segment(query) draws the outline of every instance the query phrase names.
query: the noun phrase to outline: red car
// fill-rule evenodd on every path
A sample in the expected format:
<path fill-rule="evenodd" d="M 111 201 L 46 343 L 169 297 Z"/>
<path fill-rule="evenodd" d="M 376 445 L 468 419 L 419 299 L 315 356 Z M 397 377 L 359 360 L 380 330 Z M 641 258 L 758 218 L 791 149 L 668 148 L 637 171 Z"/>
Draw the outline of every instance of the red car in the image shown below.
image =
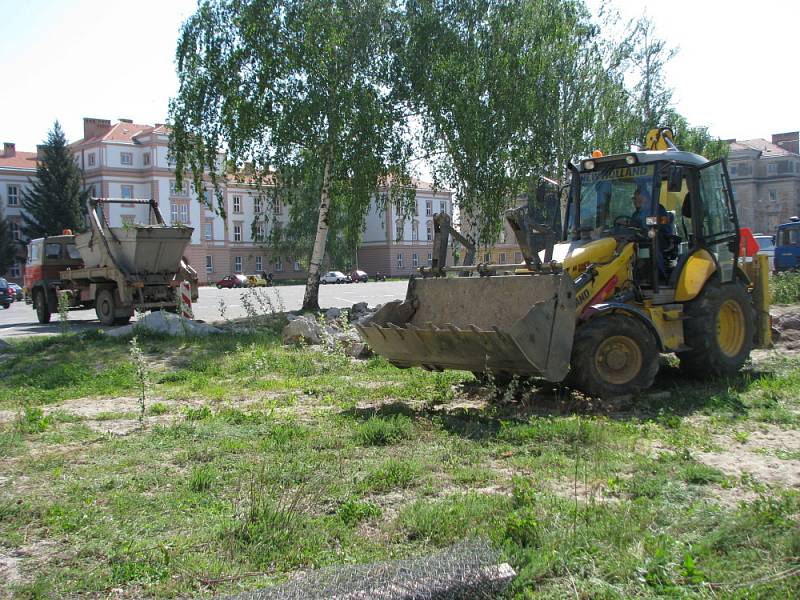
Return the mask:
<path fill-rule="evenodd" d="M 216 283 L 217 289 L 226 288 L 241 288 L 247 286 L 247 279 L 244 275 L 240 275 L 229 275 L 223 278 Z"/>
<path fill-rule="evenodd" d="M 356 283 L 361 282 L 365 283 L 368 282 L 369 278 L 368 274 L 364 271 L 360 270 L 354 270 L 349 273 L 349 278 L 350 276 L 352 282 Z"/>

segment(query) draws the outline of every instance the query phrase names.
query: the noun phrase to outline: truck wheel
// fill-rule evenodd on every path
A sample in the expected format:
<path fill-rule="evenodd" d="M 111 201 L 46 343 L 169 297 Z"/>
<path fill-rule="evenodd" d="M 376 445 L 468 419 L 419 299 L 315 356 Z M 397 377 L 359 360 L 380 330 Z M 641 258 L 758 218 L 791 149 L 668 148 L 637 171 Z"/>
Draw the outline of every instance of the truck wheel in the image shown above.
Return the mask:
<path fill-rule="evenodd" d="M 40 324 L 46 324 L 50 322 L 51 318 L 51 314 L 47 302 L 45 294 L 42 290 L 36 290 L 34 293 L 34 302 L 36 307 L 37 319 Z"/>
<path fill-rule="evenodd" d="M 115 322 L 115 303 L 113 291 L 108 289 L 102 289 L 96 293 L 95 308 L 97 316 L 101 323 L 106 326 L 112 326 Z"/>
<path fill-rule="evenodd" d="M 619 313 L 595 318 L 579 328 L 574 339 L 568 384 L 590 395 L 605 398 L 622 395 L 635 394 L 651 386 L 659 368 L 658 351 L 655 338 L 645 325 L 635 318 Z"/>
<path fill-rule="evenodd" d="M 714 376 L 734 376 L 747 360 L 752 348 L 754 333 L 754 312 L 751 300 L 743 284 L 737 281 L 723 284 L 715 279 L 708 282 L 696 299 L 685 304 L 684 311 L 689 318 L 685 321 L 684 332 L 684 342 L 692 349 L 676 354 L 680 360 L 681 370 L 693 376 L 703 377 Z"/>

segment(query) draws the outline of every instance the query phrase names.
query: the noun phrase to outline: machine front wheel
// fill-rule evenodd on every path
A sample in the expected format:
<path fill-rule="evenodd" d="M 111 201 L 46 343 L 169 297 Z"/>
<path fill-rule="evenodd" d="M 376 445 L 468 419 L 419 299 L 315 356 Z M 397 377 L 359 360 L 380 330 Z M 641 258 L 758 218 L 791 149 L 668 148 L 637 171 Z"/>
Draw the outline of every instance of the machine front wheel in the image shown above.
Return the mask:
<path fill-rule="evenodd" d="M 576 333 L 573 346 L 568 384 L 590 395 L 606 398 L 637 393 L 650 387 L 659 369 L 658 350 L 655 338 L 645 325 L 635 318 L 620 313 L 595 318 L 579 328 Z"/>
<path fill-rule="evenodd" d="M 45 293 L 40 289 L 34 292 L 34 300 L 36 308 L 37 319 L 40 324 L 46 324 L 50 322 L 51 318 L 51 314 L 47 302 Z"/>
<path fill-rule="evenodd" d="M 103 289 L 96 294 L 95 308 L 97 316 L 103 326 L 110 326 L 115 324 L 115 303 L 113 290 Z"/>

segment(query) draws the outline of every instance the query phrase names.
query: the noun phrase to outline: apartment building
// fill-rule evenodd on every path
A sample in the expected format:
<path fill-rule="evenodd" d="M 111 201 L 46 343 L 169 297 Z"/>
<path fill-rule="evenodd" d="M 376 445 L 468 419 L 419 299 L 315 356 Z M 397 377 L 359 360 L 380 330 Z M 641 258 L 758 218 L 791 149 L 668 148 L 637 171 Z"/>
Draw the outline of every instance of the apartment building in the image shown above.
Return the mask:
<path fill-rule="evenodd" d="M 800 133 L 794 132 L 773 134 L 770 141 L 761 138 L 746 140 L 728 140 L 730 147 L 728 162 L 729 173 L 741 224 L 761 233 L 774 233 L 778 225 L 787 221 L 792 216 L 800 214 Z"/>
<path fill-rule="evenodd" d="M 284 225 L 288 220 L 288 207 L 265 197 L 254 184 L 231 177 L 223 183 L 220 190 L 226 213 L 225 220 L 211 208 L 217 204 L 216 192 L 209 189 L 201 200 L 192 189 L 178 189 L 168 150 L 168 130 L 164 124 L 138 124 L 129 119 L 120 119 L 115 124 L 106 119 L 84 118 L 84 137 L 70 145 L 87 187 L 95 197 L 151 198 L 157 201 L 167 223 L 183 223 L 195 228 L 185 256 L 198 272 L 201 283 L 212 283 L 231 273 L 251 273 L 272 272 L 275 279 L 302 279 L 306 275 L 298 257 L 282 256 L 270 249 L 266 243 L 272 227 Z M 417 211 L 406 220 L 395 207 L 373 202 L 363 236 L 364 246 L 358 250 L 358 267 L 372 273 L 379 271 L 388 275 L 410 275 L 416 267 L 430 264 L 433 232 L 432 213 L 444 211 L 452 214 L 451 192 L 434 190 L 429 184 L 417 181 Z M 21 194 L 36 173 L 36 153 L 16 151 L 14 144 L 6 144 L 0 163 L 0 210 L 11 219 L 13 235 L 20 240 Z M 111 226 L 147 222 L 147 207 L 134 204 L 107 205 L 106 217 Z M 8 274 L 13 281 L 21 280 L 22 263 L 21 259 Z"/>
<path fill-rule="evenodd" d="M 396 205 L 388 204 L 383 208 L 379 202 L 373 203 L 368 214 L 362 244 L 357 252 L 358 267 L 371 274 L 378 272 L 391 276 L 409 276 L 417 271 L 418 267 L 432 265 L 433 236 L 434 232 L 433 216 L 437 213 L 446 213 L 453 216 L 453 205 L 452 192 L 448 190 L 436 189 L 429 183 L 418 180 L 412 180 L 415 190 L 415 203 L 411 211 L 406 212 Z"/>
<path fill-rule="evenodd" d="M 8 220 L 10 227 L 10 235 L 16 241 L 24 240 L 21 232 L 22 222 L 22 211 L 21 202 L 22 194 L 29 186 L 29 178 L 36 176 L 37 153 L 17 151 L 14 143 L 5 143 L 0 158 L 0 214 Z M 0 276 L 7 277 L 10 281 L 22 284 L 24 257 L 22 246 L 20 251 L 17 259 L 6 274 L 0 273 Z"/>

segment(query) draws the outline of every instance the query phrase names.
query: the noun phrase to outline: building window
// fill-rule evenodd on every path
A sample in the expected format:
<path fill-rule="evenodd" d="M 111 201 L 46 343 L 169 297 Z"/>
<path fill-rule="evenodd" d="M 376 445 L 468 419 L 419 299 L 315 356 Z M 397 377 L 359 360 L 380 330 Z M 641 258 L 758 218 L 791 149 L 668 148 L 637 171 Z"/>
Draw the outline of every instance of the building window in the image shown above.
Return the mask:
<path fill-rule="evenodd" d="M 238 225 L 234 225 L 234 242 L 241 242 L 242 240 L 242 226 L 237 224 Z"/>
<path fill-rule="evenodd" d="M 132 165 L 132 161 L 133 157 L 132 153 L 128 152 L 122 152 L 120 155 L 120 159 L 121 165 Z"/>
<path fill-rule="evenodd" d="M 255 259 L 255 268 L 257 272 L 261 272 L 263 264 L 262 263 L 262 256 L 256 256 Z"/>
<path fill-rule="evenodd" d="M 182 189 L 178 190 L 176 181 L 172 180 L 170 183 L 170 196 L 183 197 L 189 197 L 189 192 L 187 187 L 184 182 Z"/>
<path fill-rule="evenodd" d="M 233 213 L 240 213 L 242 212 L 241 207 L 241 197 L 237 195 L 233 195 Z"/>
<path fill-rule="evenodd" d="M 11 221 L 10 224 L 10 231 L 12 240 L 19 241 L 20 239 L 20 229 L 18 223 Z"/>
<path fill-rule="evenodd" d="M 293 265 L 293 269 L 295 272 L 299 272 L 301 269 L 301 267 L 299 261 L 294 261 Z"/>
<path fill-rule="evenodd" d="M 171 224 L 185 224 L 189 223 L 189 208 L 188 204 L 180 202 L 171 202 Z"/>
<path fill-rule="evenodd" d="M 241 273 L 242 271 L 242 257 L 240 256 L 235 256 L 234 259 L 234 269 L 235 273 Z"/>
<path fill-rule="evenodd" d="M 87 157 L 87 163 L 89 167 L 91 167 L 95 166 L 96 162 L 96 157 L 95 153 L 89 153 Z"/>
<path fill-rule="evenodd" d="M 211 273 L 214 271 L 213 264 L 213 257 L 210 255 L 206 255 L 206 269 L 207 273 Z"/>
<path fill-rule="evenodd" d="M 426 216 L 432 216 L 432 200 L 426 200 Z"/>
<path fill-rule="evenodd" d="M 775 202 L 779 199 L 778 198 L 777 190 L 773 189 L 771 189 L 767 191 L 769 195 L 769 199 L 771 202 Z"/>
<path fill-rule="evenodd" d="M 281 201 L 277 199 L 274 199 L 272 205 L 273 203 L 273 213 L 276 215 L 282 215 L 283 213 L 283 205 Z"/>
<path fill-rule="evenodd" d="M 769 163 L 767 166 L 767 170 L 768 174 L 777 174 L 778 168 L 776 167 L 778 167 L 777 163 Z"/>
<path fill-rule="evenodd" d="M 500 264 L 506 264 L 506 254 L 505 252 L 501 252 L 500 255 Z"/>
<path fill-rule="evenodd" d="M 121 198 L 126 199 L 134 199 L 134 189 L 133 185 L 121 185 Z"/>
<path fill-rule="evenodd" d="M 9 184 L 7 186 L 7 190 L 8 206 L 14 206 L 19 204 L 19 188 L 17 185 Z"/>
<path fill-rule="evenodd" d="M 491 261 L 491 257 L 490 253 L 485 253 L 484 256 L 484 262 L 486 263 L 490 263 Z"/>
<path fill-rule="evenodd" d="M 127 226 L 128 227 L 132 227 L 135 223 L 135 215 L 131 214 L 123 214 L 122 216 L 121 214 L 121 219 L 123 227 Z"/>
<path fill-rule="evenodd" d="M 15 260 L 12 264 L 10 270 L 10 276 L 14 278 L 18 278 L 21 277 L 21 267 L 20 262 Z"/>
<path fill-rule="evenodd" d="M 149 166 L 151 161 L 151 157 L 150 152 L 145 152 L 143 155 L 143 162 L 144 166 Z"/>
<path fill-rule="evenodd" d="M 204 239 L 207 240 L 213 240 L 213 223 L 209 222 L 205 222 L 207 223 L 204 223 Z"/>
<path fill-rule="evenodd" d="M 428 222 L 427 226 L 426 227 L 426 239 L 430 242 L 433 238 L 433 228 L 432 223 Z"/>
<path fill-rule="evenodd" d="M 254 210 L 255 214 L 259 215 L 262 214 L 262 198 L 258 197 L 254 199 Z"/>
<path fill-rule="evenodd" d="M 737 166 L 735 165 L 730 165 L 729 168 L 729 173 L 732 177 L 737 175 Z"/>
<path fill-rule="evenodd" d="M 418 239 L 418 234 L 419 224 L 416 220 L 412 224 L 412 241 L 417 241 Z"/>
<path fill-rule="evenodd" d="M 275 263 L 275 271 L 278 272 L 283 272 L 284 269 L 281 257 L 277 257 Z"/>
<path fill-rule="evenodd" d="M 396 261 L 397 260 L 396 264 L 398 268 L 403 268 L 403 254 L 398 252 Z"/>
<path fill-rule="evenodd" d="M 413 253 L 412 256 L 412 264 L 414 268 L 418 267 L 419 265 L 418 255 L 417 253 Z"/>
<path fill-rule="evenodd" d="M 517 263 L 518 264 L 522 262 L 522 256 L 521 252 L 516 252 L 515 255 L 515 263 Z"/>
<path fill-rule="evenodd" d="M 256 235 L 257 241 L 264 241 L 266 236 L 266 231 L 265 224 L 263 223 L 258 223 L 256 227 Z"/>
<path fill-rule="evenodd" d="M 100 188 L 98 184 L 94 184 L 92 187 L 92 196 L 95 198 L 100 198 L 101 196 L 101 192 Z"/>
<path fill-rule="evenodd" d="M 404 227 L 405 223 L 403 219 L 398 219 L 396 223 L 396 229 L 397 233 L 396 238 L 397 241 L 402 241 L 404 238 Z"/>
<path fill-rule="evenodd" d="M 432 265 L 432 254 L 433 253 L 429 252 L 427 258 L 427 265 L 430 266 Z"/>
<path fill-rule="evenodd" d="M 446 201 L 440 201 L 439 204 L 439 212 L 443 214 L 446 213 L 447 213 L 447 208 Z"/>

